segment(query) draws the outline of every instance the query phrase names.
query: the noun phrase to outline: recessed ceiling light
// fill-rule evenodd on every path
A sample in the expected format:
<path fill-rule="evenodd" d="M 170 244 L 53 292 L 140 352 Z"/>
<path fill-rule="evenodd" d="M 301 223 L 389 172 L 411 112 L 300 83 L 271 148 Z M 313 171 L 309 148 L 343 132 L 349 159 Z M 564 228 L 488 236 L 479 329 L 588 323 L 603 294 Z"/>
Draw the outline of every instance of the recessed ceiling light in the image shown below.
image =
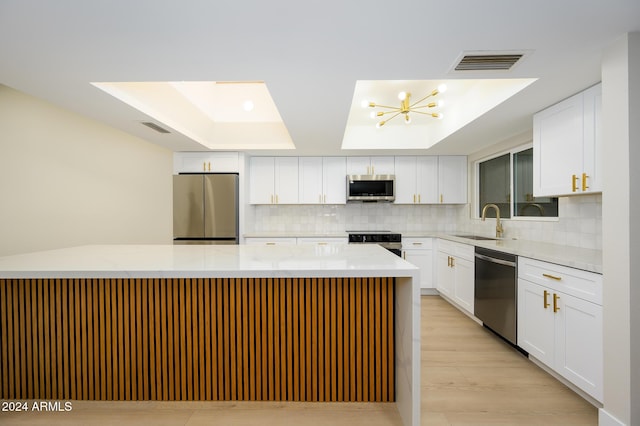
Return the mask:
<path fill-rule="evenodd" d="M 248 112 L 252 111 L 254 108 L 254 103 L 250 100 L 246 100 L 243 104 L 243 109 Z"/>

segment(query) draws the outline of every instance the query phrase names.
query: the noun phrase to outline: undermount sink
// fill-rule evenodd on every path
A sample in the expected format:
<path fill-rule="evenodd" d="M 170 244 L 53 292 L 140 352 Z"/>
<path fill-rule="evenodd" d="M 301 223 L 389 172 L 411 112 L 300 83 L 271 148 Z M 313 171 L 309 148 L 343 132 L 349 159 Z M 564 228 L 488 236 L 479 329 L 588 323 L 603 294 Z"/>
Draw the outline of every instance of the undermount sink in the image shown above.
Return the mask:
<path fill-rule="evenodd" d="M 463 238 L 475 240 L 497 240 L 496 238 L 488 237 L 473 235 L 453 235 L 460 238 Z"/>

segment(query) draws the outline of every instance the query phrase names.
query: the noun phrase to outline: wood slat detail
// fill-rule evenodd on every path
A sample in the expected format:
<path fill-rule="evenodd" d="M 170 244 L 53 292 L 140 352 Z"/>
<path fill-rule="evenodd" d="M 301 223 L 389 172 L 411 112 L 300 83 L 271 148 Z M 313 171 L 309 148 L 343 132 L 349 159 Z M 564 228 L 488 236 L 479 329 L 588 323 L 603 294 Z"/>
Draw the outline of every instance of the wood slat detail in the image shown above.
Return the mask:
<path fill-rule="evenodd" d="M 4 378 L 0 390 L 0 399 L 155 400 L 279 400 L 302 401 L 395 401 L 394 278 L 313 278 L 199 279 L 0 279 L 0 375 Z"/>

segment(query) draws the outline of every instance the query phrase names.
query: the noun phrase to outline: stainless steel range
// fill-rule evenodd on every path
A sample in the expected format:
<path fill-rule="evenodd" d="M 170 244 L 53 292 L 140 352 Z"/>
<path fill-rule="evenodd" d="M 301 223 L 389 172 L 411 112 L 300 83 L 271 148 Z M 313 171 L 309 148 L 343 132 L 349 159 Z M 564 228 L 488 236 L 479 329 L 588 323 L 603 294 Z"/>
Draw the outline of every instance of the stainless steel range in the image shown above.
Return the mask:
<path fill-rule="evenodd" d="M 398 256 L 401 256 L 401 234 L 385 230 L 383 231 L 348 231 L 348 242 L 351 244 L 377 244 L 390 251 Z"/>

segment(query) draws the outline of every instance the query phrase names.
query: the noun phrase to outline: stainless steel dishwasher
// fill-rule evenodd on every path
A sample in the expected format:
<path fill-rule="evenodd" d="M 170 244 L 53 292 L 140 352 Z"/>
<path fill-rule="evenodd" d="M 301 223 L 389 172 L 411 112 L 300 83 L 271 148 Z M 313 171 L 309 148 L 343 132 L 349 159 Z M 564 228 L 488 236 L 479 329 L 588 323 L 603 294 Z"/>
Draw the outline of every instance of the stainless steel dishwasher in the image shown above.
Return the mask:
<path fill-rule="evenodd" d="M 517 345 L 517 256 L 510 254 L 480 247 L 475 248 L 475 281 L 474 314 L 487 327 L 514 345 Z"/>

